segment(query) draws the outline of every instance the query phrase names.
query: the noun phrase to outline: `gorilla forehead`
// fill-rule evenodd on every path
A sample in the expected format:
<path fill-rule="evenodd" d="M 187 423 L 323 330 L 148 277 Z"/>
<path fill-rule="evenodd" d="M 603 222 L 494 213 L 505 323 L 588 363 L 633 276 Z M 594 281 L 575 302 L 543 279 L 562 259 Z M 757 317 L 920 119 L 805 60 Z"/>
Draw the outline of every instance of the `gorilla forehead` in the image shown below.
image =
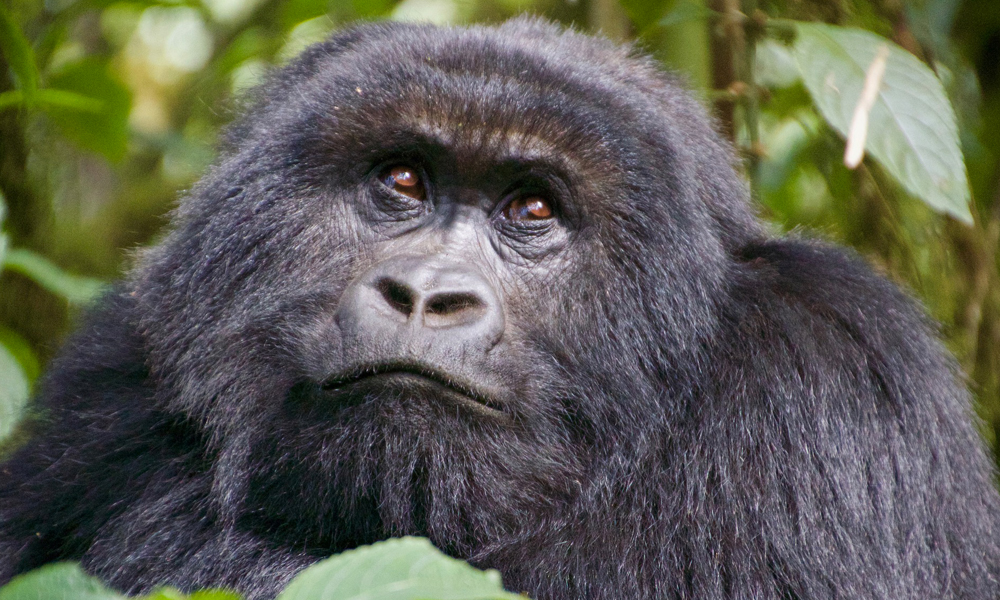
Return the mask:
<path fill-rule="evenodd" d="M 452 29 L 399 25 L 364 27 L 365 35 L 342 34 L 303 57 L 300 67 L 311 72 L 287 98 L 287 126 L 299 132 L 296 138 L 318 136 L 338 149 L 366 143 L 380 147 L 402 128 L 411 128 L 467 160 L 501 161 L 511 152 L 518 158 L 545 155 L 586 163 L 641 168 L 641 164 L 628 164 L 637 144 L 656 144 L 654 131 L 663 130 L 664 120 L 647 95 L 662 74 L 645 69 L 644 60 L 631 57 L 622 49 L 531 21 L 519 20 L 497 29 L 478 28 Z M 600 53 L 593 61 L 580 61 L 581 55 Z M 622 82 L 629 84 L 630 94 L 622 94 Z M 645 120 L 651 127 L 635 127 Z"/>

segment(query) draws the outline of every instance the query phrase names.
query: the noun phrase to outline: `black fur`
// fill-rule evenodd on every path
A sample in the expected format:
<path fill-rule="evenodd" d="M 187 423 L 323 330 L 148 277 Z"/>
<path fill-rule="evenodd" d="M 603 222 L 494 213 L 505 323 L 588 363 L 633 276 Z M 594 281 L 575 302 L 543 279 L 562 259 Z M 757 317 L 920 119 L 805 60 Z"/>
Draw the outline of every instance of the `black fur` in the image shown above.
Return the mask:
<path fill-rule="evenodd" d="M 339 34 L 277 73 L 232 132 L 222 158 L 180 206 L 168 237 L 145 254 L 127 281 L 101 303 L 50 370 L 37 398 L 46 415 L 38 436 L 0 468 L 0 582 L 52 560 L 74 559 L 119 589 L 233 587 L 253 599 L 272 597 L 302 567 L 340 550 L 401 534 L 425 535 L 446 552 L 501 571 L 507 587 L 541 599 L 995 599 L 1000 597 L 1000 504 L 961 378 L 917 305 L 847 251 L 808 241 L 769 237 L 751 212 L 728 147 L 713 133 L 701 107 L 647 59 L 610 44 L 528 19 L 492 28 L 445 29 L 395 24 L 369 25 Z M 372 269 L 388 268 L 416 247 L 422 260 L 467 264 L 501 302 L 501 340 L 480 356 L 469 343 L 436 336 L 425 351 L 485 394 L 489 417 L 420 388 L 364 386 L 341 391 L 329 382 L 358 356 L 395 355 L 391 341 L 344 331 L 340 301 Z M 559 217 L 543 231 L 514 231 L 501 215 L 507 187 L 533 161 L 544 164 Z M 385 161 L 423 164 L 431 184 L 429 210 L 402 217 L 384 208 L 374 174 Z"/>

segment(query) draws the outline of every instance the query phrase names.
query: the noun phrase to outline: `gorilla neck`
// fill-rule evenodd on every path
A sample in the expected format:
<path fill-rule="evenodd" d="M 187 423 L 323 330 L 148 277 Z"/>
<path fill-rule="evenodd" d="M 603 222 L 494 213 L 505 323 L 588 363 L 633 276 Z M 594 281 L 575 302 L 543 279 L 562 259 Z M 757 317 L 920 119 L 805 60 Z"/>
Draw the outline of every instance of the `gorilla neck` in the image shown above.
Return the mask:
<path fill-rule="evenodd" d="M 335 552 L 394 536 L 425 535 L 450 554 L 467 558 L 483 552 L 485 548 L 530 535 L 539 523 L 567 510 L 579 492 L 580 481 L 584 480 L 581 448 L 576 448 L 548 421 L 507 427 L 475 418 L 433 398 L 402 397 L 398 394 L 383 394 L 336 410 L 288 412 L 271 422 L 269 431 L 261 432 L 250 451 L 245 483 L 248 492 L 241 522 L 284 543 L 307 547 L 319 554 Z"/>

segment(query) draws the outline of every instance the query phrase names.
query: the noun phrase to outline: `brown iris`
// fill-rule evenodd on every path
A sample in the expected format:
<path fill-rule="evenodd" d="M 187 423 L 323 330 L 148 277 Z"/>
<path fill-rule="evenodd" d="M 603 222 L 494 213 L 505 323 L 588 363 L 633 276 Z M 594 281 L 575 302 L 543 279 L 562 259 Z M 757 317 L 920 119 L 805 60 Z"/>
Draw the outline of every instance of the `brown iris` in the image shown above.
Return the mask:
<path fill-rule="evenodd" d="M 382 177 L 382 181 L 387 187 L 400 194 L 419 200 L 425 199 L 425 188 L 418 170 L 405 165 L 397 165 L 386 169 Z"/>
<path fill-rule="evenodd" d="M 504 212 L 505 218 L 515 221 L 519 221 L 542 220 L 551 218 L 553 213 L 552 208 L 548 201 L 538 196 L 526 196 L 512 201 L 507 207 Z"/>

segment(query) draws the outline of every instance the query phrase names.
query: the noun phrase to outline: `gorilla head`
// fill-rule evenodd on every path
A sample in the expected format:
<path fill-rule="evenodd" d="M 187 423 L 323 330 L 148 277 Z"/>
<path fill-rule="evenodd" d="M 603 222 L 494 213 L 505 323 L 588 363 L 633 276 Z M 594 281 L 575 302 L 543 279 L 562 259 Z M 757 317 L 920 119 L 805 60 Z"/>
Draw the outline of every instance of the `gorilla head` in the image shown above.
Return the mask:
<path fill-rule="evenodd" d="M 445 29 L 394 24 L 358 27 L 313 47 L 264 86 L 230 136 L 220 161 L 181 204 L 167 239 L 152 249 L 56 365 L 42 395 L 56 424 L 10 463 L 11 483 L 0 483 L 0 551 L 0 578 L 56 558 L 81 557 L 86 567 L 127 591 L 156 585 L 236 587 L 254 598 L 270 596 L 302 566 L 331 553 L 398 534 L 425 535 L 446 552 L 502 571 L 509 587 L 543 598 L 995 598 L 998 591 L 997 492 L 969 418 L 967 396 L 920 313 L 905 296 L 842 251 L 811 242 L 769 238 L 752 213 L 731 156 L 696 103 L 650 61 L 625 48 L 530 20 L 517 20 L 495 28 Z"/>
<path fill-rule="evenodd" d="M 632 58 L 625 49 L 523 20 L 498 29 L 443 30 L 425 27 L 382 26 L 353 31 L 314 48 L 267 87 L 259 105 L 235 131 L 230 152 L 182 207 L 174 235 L 152 251 L 134 281 L 154 372 L 168 380 L 159 391 L 163 404 L 205 420 L 222 454 L 215 476 L 231 498 L 295 531 L 297 537 L 337 547 L 396 534 L 421 533 L 460 555 L 520 533 L 579 497 L 582 479 L 635 467 L 683 401 L 684 389 L 669 383 L 704 369 L 704 349 L 718 325 L 714 304 L 734 251 L 759 231 L 745 209 L 743 189 L 699 109 L 648 62 Z"/>

